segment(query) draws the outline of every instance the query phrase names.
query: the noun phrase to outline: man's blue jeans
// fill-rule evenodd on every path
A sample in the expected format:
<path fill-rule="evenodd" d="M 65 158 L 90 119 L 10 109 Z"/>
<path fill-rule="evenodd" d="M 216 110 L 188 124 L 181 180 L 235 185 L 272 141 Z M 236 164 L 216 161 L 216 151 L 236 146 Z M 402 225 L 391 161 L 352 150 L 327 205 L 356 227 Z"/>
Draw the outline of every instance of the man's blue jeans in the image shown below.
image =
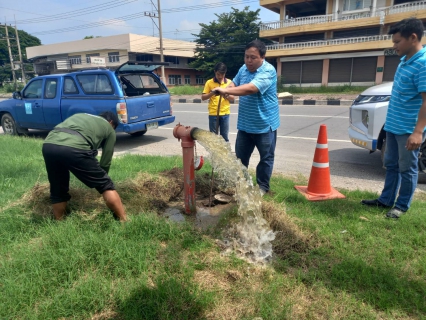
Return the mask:
<path fill-rule="evenodd" d="M 274 156 L 276 143 L 277 131 L 270 131 L 266 133 L 258 134 L 254 134 L 239 130 L 237 136 L 236 144 L 235 148 L 236 156 L 241 161 L 244 166 L 248 167 L 250 158 L 255 146 L 260 153 L 260 160 L 256 168 L 256 180 L 260 188 L 267 192 L 270 188 L 270 180 L 272 173 L 274 162 Z"/>
<path fill-rule="evenodd" d="M 411 134 L 398 135 L 388 132 L 386 134 L 386 148 L 384 158 L 384 165 L 386 168 L 386 174 L 384 186 L 382 193 L 378 200 L 382 203 L 390 207 L 394 206 L 406 212 L 409 209 L 413 195 L 417 185 L 418 175 L 418 159 L 419 149 L 411 151 L 408 151 L 405 147 L 408 138 Z"/>
<path fill-rule="evenodd" d="M 222 115 L 224 116 L 219 116 L 219 130 L 220 134 L 224 139 L 227 143 L 229 141 L 228 137 L 229 129 L 229 115 Z M 209 128 L 210 132 L 217 134 L 216 130 L 217 120 L 217 116 L 215 116 L 209 115 Z"/>

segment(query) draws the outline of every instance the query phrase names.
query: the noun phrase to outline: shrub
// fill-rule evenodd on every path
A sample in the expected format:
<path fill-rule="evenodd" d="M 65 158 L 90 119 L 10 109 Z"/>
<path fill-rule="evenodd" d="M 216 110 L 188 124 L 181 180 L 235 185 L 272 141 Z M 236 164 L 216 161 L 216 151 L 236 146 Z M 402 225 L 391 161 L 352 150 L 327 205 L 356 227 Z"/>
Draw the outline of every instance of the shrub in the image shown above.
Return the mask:
<path fill-rule="evenodd" d="M 11 93 L 13 92 L 22 90 L 24 86 L 23 83 L 17 83 L 17 90 L 15 90 L 15 85 L 12 83 L 8 83 L 3 86 L 3 91 L 7 93 Z"/>

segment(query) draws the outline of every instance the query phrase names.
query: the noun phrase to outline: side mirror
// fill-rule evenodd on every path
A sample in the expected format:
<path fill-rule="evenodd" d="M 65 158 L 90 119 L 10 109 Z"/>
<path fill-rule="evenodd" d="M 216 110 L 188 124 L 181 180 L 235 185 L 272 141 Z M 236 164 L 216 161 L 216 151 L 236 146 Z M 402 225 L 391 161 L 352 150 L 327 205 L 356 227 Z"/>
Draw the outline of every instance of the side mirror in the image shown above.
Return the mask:
<path fill-rule="evenodd" d="M 18 92 L 13 92 L 12 97 L 13 99 L 17 99 L 21 100 L 22 98 L 21 94 L 18 90 Z"/>

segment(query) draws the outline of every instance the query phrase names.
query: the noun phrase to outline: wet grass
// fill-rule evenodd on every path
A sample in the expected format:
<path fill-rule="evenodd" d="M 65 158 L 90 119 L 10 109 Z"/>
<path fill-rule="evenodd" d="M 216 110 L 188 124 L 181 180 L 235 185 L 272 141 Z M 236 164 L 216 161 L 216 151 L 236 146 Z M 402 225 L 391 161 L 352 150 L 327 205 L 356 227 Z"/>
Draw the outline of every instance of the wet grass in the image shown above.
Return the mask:
<path fill-rule="evenodd" d="M 171 95 L 199 95 L 201 99 L 201 97 L 202 91 L 203 93 L 204 86 L 197 86 L 184 85 L 180 86 L 170 87 L 169 90 Z"/>
<path fill-rule="evenodd" d="M 303 177 L 295 181 L 275 175 L 271 185 L 276 194 L 265 199 L 262 211 L 278 235 L 274 243 L 275 260 L 267 267 L 251 265 L 233 256 L 224 256 L 214 239 L 236 218 L 236 210 L 230 210 L 212 233 L 202 233 L 190 223 L 176 225 L 158 215 L 160 203 L 166 203 L 179 192 L 179 177 L 180 157 L 152 157 L 129 155 L 114 159 L 110 172 L 130 216 L 130 222 L 123 224 L 115 222 L 96 192 L 88 189 L 72 178 L 71 215 L 60 224 L 50 219 L 47 180 L 41 153 L 41 140 L 0 135 L 0 292 L 0 319 L 251 319 L 258 317 L 265 319 L 424 319 L 426 315 L 426 197 L 417 196 L 410 211 L 398 221 L 385 220 L 383 210 L 360 207 L 359 200 L 377 196 L 369 192 L 341 190 L 347 199 L 308 203 L 294 188 L 295 184 L 307 185 Z M 196 176 L 203 178 L 212 170 L 207 166 Z M 151 205 L 156 198 L 159 203 Z"/>

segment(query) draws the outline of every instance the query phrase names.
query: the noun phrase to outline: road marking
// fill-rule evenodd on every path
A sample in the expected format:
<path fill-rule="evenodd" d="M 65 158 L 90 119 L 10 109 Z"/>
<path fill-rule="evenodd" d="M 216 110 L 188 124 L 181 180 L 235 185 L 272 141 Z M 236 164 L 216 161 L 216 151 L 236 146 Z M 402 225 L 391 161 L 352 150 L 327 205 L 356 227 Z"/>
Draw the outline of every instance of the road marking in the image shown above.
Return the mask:
<path fill-rule="evenodd" d="M 349 117 L 347 116 L 342 116 L 324 115 L 325 116 L 319 115 L 320 116 L 312 115 L 281 115 L 280 113 L 280 116 L 289 117 L 301 117 L 318 118 L 338 118 L 349 119 Z"/>
<path fill-rule="evenodd" d="M 283 136 L 277 135 L 277 138 L 291 139 L 308 140 L 317 141 L 317 138 L 302 137 L 288 136 Z M 331 139 L 328 139 L 328 142 L 352 142 L 349 140 Z M 165 127 L 160 127 L 158 129 L 168 130 L 172 130 L 175 128 Z M 228 133 L 231 135 L 237 135 L 237 133 L 231 132 Z"/>
<path fill-rule="evenodd" d="M 349 117 L 347 116 L 342 116 L 324 115 L 296 115 L 280 114 L 280 117 L 296 117 L 315 118 L 336 118 L 349 119 Z M 208 112 L 194 111 L 178 111 L 174 110 L 173 113 L 173 114 L 178 113 L 189 113 L 208 114 Z M 229 113 L 232 115 L 238 115 L 238 113 Z"/>

